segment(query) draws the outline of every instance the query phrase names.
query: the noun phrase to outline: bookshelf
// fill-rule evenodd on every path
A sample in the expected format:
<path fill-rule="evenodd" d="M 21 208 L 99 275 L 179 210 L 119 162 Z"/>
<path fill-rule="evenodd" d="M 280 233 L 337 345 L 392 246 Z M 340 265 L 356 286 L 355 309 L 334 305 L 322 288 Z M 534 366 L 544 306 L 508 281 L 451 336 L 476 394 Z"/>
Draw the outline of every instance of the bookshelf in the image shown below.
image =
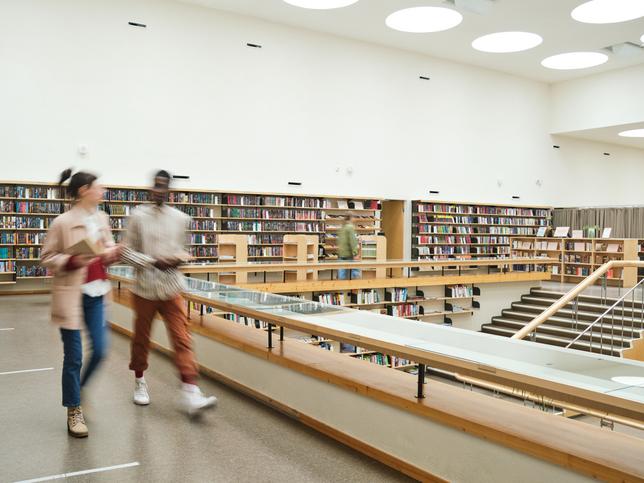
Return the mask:
<path fill-rule="evenodd" d="M 219 236 L 219 261 L 229 263 L 243 263 L 247 262 L 248 247 L 246 235 L 240 235 L 224 234 Z M 248 273 L 239 271 L 238 272 L 220 273 L 218 279 L 219 283 L 226 284 L 238 284 L 247 282 Z"/>
<path fill-rule="evenodd" d="M 244 235 L 247 240 L 247 259 L 251 261 L 282 260 L 284 236 L 291 234 L 315 234 L 324 248 L 324 258 L 337 259 L 336 239 L 343 215 L 352 215 L 355 219 L 358 235 L 377 235 L 381 229 L 381 200 L 372 198 L 284 194 L 280 193 L 247 193 L 177 188 L 170 191 L 168 204 L 192 216 L 188 247 L 196 262 L 217 262 L 220 256 L 219 238 L 227 234 Z M 40 247 L 51 219 L 69 208 L 69 201 L 64 199 L 57 185 L 48 183 L 13 181 L 0 181 L 0 282 L 13 282 L 22 278 L 42 278 L 49 275 L 39 265 Z M 106 186 L 105 200 L 101 208 L 108 214 L 115 239 L 120 242 L 125 235 L 129 215 L 137 205 L 150 202 L 147 189 L 139 186 L 115 186 Z"/>
<path fill-rule="evenodd" d="M 419 201 L 412 201 L 412 257 L 423 259 L 438 259 L 480 257 L 506 257 L 510 255 L 510 236 L 536 236 L 538 228 L 550 226 L 552 211 L 551 207 L 537 206 L 523 206 L 467 203 L 436 201 Z"/>
<path fill-rule="evenodd" d="M 361 259 L 366 261 L 379 260 L 386 260 L 387 256 L 387 240 L 385 236 L 377 235 L 367 235 L 365 236 L 359 236 L 358 239 Z M 386 278 L 386 268 L 375 268 L 373 269 L 364 269 L 360 272 L 363 279 Z"/>
<path fill-rule="evenodd" d="M 319 237 L 316 235 L 284 235 L 283 244 L 283 262 L 315 263 L 318 261 L 318 255 Z M 296 281 L 317 280 L 317 270 L 302 268 L 304 269 L 288 270 L 284 271 L 284 281 Z"/>
<path fill-rule="evenodd" d="M 537 257 L 546 256 L 559 258 L 560 264 L 552 266 L 552 280 L 564 283 L 578 283 L 597 269 L 601 265 L 611 260 L 639 260 L 639 245 L 637 239 L 562 238 L 546 237 L 513 237 L 511 243 L 513 256 L 532 256 Z M 637 281 L 637 269 L 633 268 L 615 269 L 608 273 L 608 284 L 614 286 L 633 287 Z M 514 270 L 530 271 L 535 268 L 531 266 L 514 266 Z"/>

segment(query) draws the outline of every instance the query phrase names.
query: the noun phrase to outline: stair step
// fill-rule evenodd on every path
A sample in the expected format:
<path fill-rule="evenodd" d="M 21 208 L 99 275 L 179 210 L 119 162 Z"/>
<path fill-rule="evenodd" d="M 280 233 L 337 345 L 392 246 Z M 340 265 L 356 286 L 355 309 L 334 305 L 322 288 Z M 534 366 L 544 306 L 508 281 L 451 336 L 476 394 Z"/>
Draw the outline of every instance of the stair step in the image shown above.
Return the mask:
<path fill-rule="evenodd" d="M 583 302 L 578 303 L 578 310 L 591 313 L 597 313 L 601 314 L 611 307 L 612 304 L 608 305 Z M 554 303 L 552 299 L 539 297 L 535 297 L 528 295 L 521 296 L 521 301 L 531 305 L 541 306 L 545 308 L 550 307 Z M 627 300 L 627 304 L 624 308 L 624 314 L 630 317 L 633 312 L 637 318 L 642 318 L 643 312 L 640 308 L 636 307 L 633 311 L 628 305 L 631 302 Z M 564 307 L 572 311 L 572 302 L 570 302 Z M 621 314 L 621 307 L 620 305 L 619 313 Z"/>
<path fill-rule="evenodd" d="M 549 334 L 537 333 L 535 342 L 544 343 L 561 347 L 565 347 L 571 340 Z M 495 326 L 491 324 L 484 324 L 482 327 L 482 332 L 495 335 L 510 337 L 516 332 L 511 329 Z M 597 343 L 592 343 L 592 352 L 621 357 L 621 349 L 614 347 L 613 349 L 609 346 L 598 347 Z M 578 340 L 569 348 L 589 352 L 591 349 L 591 345 L 588 341 Z"/>
<path fill-rule="evenodd" d="M 546 298 L 550 298 L 554 300 L 557 300 L 564 296 L 566 292 L 560 292 L 547 289 L 537 288 L 531 288 L 530 294 Z M 579 295 L 579 301 L 589 303 L 602 305 L 602 300 L 600 296 L 592 295 Z M 603 303 L 609 306 L 615 303 L 620 297 L 607 297 Z M 637 294 L 634 305 L 636 309 L 643 309 L 642 301 L 638 299 Z M 623 289 L 624 293 L 629 289 Z"/>
<path fill-rule="evenodd" d="M 630 318 L 630 314 L 625 311 L 623 320 L 621 310 L 619 310 L 614 312 L 614 318 L 615 322 L 622 321 L 624 325 L 628 326 L 632 325 L 637 328 L 644 328 L 644 322 L 641 317 L 636 316 L 634 320 Z M 522 312 L 531 314 L 535 317 L 543 312 L 546 308 L 541 306 L 537 306 L 529 304 L 525 304 L 520 302 L 513 302 L 511 305 L 511 309 L 515 309 Z M 594 321 L 604 312 L 588 312 L 579 310 L 577 313 L 577 320 Z M 574 315 L 574 310 L 570 309 L 562 309 L 557 312 L 555 316 L 563 318 L 573 319 Z"/>
<path fill-rule="evenodd" d="M 615 324 L 612 329 L 620 332 L 629 333 L 634 338 L 638 338 L 644 336 L 644 328 L 635 324 L 634 328 L 630 326 L 630 320 L 626 320 L 624 324 L 620 326 L 618 319 L 615 319 Z M 535 318 L 534 313 L 520 311 L 509 309 L 503 309 L 501 316 L 516 320 L 526 324 Z M 575 322 L 569 317 L 554 316 L 547 319 L 546 323 L 559 326 L 571 328 L 575 326 Z M 610 318 L 609 320 L 595 324 L 593 332 L 601 331 L 602 325 L 605 332 L 611 330 Z M 582 330 L 589 326 L 594 321 L 579 320 L 576 325 Z"/>
<path fill-rule="evenodd" d="M 611 332 L 605 330 L 602 337 L 601 331 L 592 331 L 592 340 L 596 343 L 601 343 L 610 345 L 611 339 L 614 346 L 625 347 L 630 347 L 632 338 L 625 333 L 622 337 L 621 332 L 611 334 Z M 567 339 L 569 342 L 576 338 L 582 332 L 584 328 L 578 330 L 547 324 L 543 324 L 537 329 L 537 334 L 543 333 L 555 335 Z M 515 320 L 499 317 L 493 317 L 491 325 L 511 328 L 515 333 L 526 325 Z M 591 341 L 591 333 L 590 331 L 581 336 L 580 340 Z"/>

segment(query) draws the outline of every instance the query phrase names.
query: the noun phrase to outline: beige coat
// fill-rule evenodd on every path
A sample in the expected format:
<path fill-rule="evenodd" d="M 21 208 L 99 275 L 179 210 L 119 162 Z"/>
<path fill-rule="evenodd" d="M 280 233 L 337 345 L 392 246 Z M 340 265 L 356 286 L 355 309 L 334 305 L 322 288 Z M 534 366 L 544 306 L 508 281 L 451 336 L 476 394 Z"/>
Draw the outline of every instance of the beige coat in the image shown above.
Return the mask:
<path fill-rule="evenodd" d="M 70 256 L 64 253 L 67 248 L 84 239 L 87 235 L 84 219 L 86 215 L 82 207 L 74 206 L 67 212 L 57 217 L 48 230 L 41 255 L 42 265 L 50 269 L 53 275 L 51 310 L 52 321 L 66 329 L 81 329 L 83 325 L 83 317 L 81 285 L 85 282 L 87 274 L 86 267 L 70 271 L 64 270 Z M 108 217 L 105 213 L 99 212 L 101 227 L 101 238 L 100 243 L 104 248 L 114 245 Z"/>

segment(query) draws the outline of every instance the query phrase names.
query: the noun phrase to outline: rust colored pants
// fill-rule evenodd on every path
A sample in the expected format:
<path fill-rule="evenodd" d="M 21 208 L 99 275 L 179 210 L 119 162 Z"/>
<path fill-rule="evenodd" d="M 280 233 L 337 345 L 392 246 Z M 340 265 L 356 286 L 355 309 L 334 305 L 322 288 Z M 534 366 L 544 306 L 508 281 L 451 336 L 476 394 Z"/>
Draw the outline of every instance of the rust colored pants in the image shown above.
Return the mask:
<path fill-rule="evenodd" d="M 185 300 L 179 295 L 169 300 L 149 300 L 133 294 L 136 317 L 131 350 L 131 360 L 129 368 L 134 371 L 145 371 L 148 367 L 148 356 L 152 323 L 158 311 L 165 323 L 169 338 L 173 346 L 175 363 L 182 378 L 197 378 L 197 370 L 192 349 L 192 343 L 187 318 Z"/>

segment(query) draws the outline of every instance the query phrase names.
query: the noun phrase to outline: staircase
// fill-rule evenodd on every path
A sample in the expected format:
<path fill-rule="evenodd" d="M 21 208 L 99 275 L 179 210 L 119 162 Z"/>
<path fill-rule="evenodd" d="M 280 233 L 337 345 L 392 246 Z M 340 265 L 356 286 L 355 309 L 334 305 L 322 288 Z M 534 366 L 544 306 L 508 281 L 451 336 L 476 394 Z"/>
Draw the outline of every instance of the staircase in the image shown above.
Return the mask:
<path fill-rule="evenodd" d="M 644 360 L 644 311 L 640 300 L 633 303 L 630 299 L 625 301 L 625 306 L 612 313 L 570 345 L 574 349 L 639 360 Z M 573 302 L 569 303 L 539 326 L 533 341 L 562 347 L 566 347 L 612 305 L 616 302 L 616 298 L 607 298 L 603 300 L 598 296 L 580 295 L 577 300 L 578 305 L 576 316 Z M 501 316 L 493 317 L 491 323 L 482 325 L 482 332 L 508 337 L 512 336 L 563 296 L 565 292 L 560 292 L 549 289 L 533 288 L 530 293 L 522 296 L 520 301 L 511 303 L 511 308 L 503 310 Z"/>

